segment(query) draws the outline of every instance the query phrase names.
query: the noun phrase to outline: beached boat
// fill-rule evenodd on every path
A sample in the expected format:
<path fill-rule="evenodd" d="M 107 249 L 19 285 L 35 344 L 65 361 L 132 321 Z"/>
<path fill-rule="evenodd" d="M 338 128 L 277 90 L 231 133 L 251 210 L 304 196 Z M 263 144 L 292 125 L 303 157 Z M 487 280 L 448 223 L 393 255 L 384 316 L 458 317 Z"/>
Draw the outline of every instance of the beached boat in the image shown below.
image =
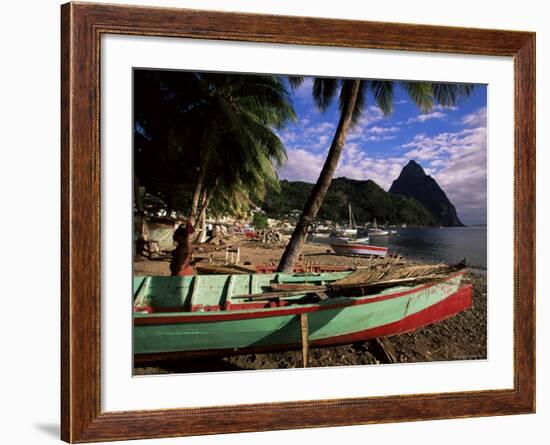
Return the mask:
<path fill-rule="evenodd" d="M 379 256 L 386 256 L 388 251 L 388 247 L 376 246 L 370 245 L 363 242 L 351 242 L 335 243 L 330 244 L 331 247 L 337 255 L 353 255 L 368 256 L 372 255 Z"/>
<path fill-rule="evenodd" d="M 471 306 L 471 286 L 460 286 L 464 271 L 456 272 L 435 281 L 381 288 L 350 285 L 337 285 L 336 281 L 348 277 L 352 272 L 342 272 L 315 274 L 269 274 L 157 277 L 134 277 L 134 318 L 133 345 L 136 361 L 142 361 L 178 357 L 219 356 L 253 352 L 298 349 L 303 346 L 304 332 L 303 318 L 307 318 L 306 337 L 310 347 L 348 343 L 406 332 L 443 320 Z"/>

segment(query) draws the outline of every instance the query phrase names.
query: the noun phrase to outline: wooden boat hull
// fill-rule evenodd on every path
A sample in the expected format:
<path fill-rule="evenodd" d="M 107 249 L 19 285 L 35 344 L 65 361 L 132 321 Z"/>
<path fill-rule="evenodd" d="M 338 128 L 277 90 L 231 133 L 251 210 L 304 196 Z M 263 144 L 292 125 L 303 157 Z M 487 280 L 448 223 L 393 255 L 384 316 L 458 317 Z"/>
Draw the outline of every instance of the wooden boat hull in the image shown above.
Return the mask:
<path fill-rule="evenodd" d="M 360 243 L 346 242 L 348 243 L 334 243 L 330 245 L 336 254 L 341 255 L 349 255 L 372 256 L 370 255 L 379 256 L 386 256 L 388 251 L 388 247 L 373 246 L 368 244 Z"/>
<path fill-rule="evenodd" d="M 227 304 L 225 310 L 199 312 L 172 312 L 169 307 L 158 313 L 134 313 L 134 351 L 136 360 L 175 356 L 218 356 L 256 352 L 294 349 L 300 347 L 300 313 L 308 314 L 309 342 L 311 347 L 342 344 L 411 331 L 442 320 L 470 307 L 472 302 L 470 286 L 460 287 L 461 272 L 443 282 L 426 284 L 412 287 L 401 287 L 362 297 L 337 297 L 310 304 L 282 306 L 272 303 L 270 307 L 264 307 L 265 303 Z M 241 309 L 251 305 L 255 306 L 251 309 Z"/>

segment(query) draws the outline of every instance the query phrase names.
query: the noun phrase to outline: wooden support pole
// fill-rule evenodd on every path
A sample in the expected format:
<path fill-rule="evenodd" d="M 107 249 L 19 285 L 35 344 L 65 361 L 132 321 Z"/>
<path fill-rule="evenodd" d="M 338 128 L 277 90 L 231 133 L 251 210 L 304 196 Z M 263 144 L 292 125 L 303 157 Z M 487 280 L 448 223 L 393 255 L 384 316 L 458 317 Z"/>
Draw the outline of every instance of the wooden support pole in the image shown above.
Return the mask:
<path fill-rule="evenodd" d="M 309 346 L 308 341 L 309 343 L 308 336 L 308 317 L 307 313 L 300 313 L 300 317 L 301 339 L 302 349 L 303 367 L 306 368 L 308 367 L 308 352 Z"/>

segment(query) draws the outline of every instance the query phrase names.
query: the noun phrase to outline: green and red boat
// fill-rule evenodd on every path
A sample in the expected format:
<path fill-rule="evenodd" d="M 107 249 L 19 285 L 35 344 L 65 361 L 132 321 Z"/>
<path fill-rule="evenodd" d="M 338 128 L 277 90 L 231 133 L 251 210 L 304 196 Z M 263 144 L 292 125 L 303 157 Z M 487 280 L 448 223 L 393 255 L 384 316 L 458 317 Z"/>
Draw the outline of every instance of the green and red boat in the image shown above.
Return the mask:
<path fill-rule="evenodd" d="M 338 286 L 334 284 L 353 273 L 349 271 L 323 273 L 276 273 L 237 275 L 157 276 L 134 276 L 134 318 L 133 347 L 136 361 L 177 357 L 221 356 L 254 352 L 299 349 L 303 344 L 303 325 L 300 318 L 307 316 L 307 339 L 309 347 L 344 344 L 413 331 L 421 327 L 441 321 L 471 307 L 472 301 L 471 285 L 460 285 L 465 271 L 459 271 L 435 281 L 389 287 L 365 286 Z"/>

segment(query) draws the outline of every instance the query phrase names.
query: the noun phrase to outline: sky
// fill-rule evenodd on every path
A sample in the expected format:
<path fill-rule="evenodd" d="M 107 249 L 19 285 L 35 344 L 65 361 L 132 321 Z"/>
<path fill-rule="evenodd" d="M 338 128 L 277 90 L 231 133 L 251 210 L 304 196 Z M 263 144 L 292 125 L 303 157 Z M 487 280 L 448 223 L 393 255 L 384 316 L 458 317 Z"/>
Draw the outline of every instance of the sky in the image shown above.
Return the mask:
<path fill-rule="evenodd" d="M 383 115 L 372 97 L 367 97 L 367 106 L 358 124 L 350 131 L 334 177 L 344 177 L 363 180 L 370 179 L 387 191 L 409 160 L 414 160 L 422 166 L 427 174 L 434 178 L 455 206 L 459 217 L 465 225 L 486 224 L 486 181 L 487 171 L 486 154 L 487 148 L 486 85 L 477 85 L 471 96 L 461 99 L 456 106 L 444 108 L 437 105 L 425 114 L 420 111 L 401 87 L 396 90 L 393 112 L 388 116 Z M 331 143 L 338 120 L 337 100 L 324 112 L 318 111 L 311 97 L 312 78 L 306 78 L 303 84 L 291 94 L 298 120 L 278 132 L 286 148 L 288 157 L 286 164 L 278 170 L 280 178 L 295 181 L 316 182 Z"/>

